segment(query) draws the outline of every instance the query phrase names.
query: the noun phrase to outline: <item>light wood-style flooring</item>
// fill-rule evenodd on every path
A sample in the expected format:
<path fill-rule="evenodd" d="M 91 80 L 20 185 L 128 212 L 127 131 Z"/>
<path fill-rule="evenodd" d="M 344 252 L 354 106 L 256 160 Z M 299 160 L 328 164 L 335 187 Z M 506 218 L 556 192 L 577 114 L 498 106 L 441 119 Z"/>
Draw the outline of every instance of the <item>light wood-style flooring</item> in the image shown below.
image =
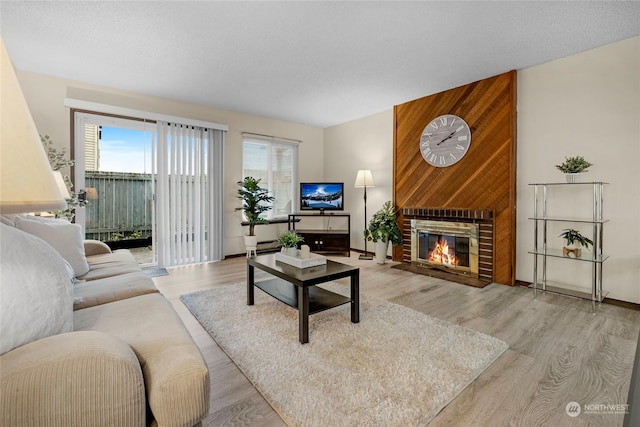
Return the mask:
<path fill-rule="evenodd" d="M 509 350 L 471 384 L 432 421 L 431 426 L 621 426 L 623 421 L 623 414 L 595 413 L 586 413 L 586 405 L 626 404 L 637 338 L 640 327 L 640 311 L 611 304 L 602 304 L 594 315 L 589 301 L 542 293 L 534 300 L 532 291 L 526 288 L 492 284 L 480 289 L 391 268 L 393 263 L 379 265 L 372 261 L 360 261 L 356 252 L 349 257 L 334 257 L 335 260 L 360 267 L 360 287 L 361 293 L 398 303 L 435 317 L 502 339 L 510 345 Z M 211 400 L 210 413 L 203 426 L 285 426 L 282 420 L 207 333 L 179 300 L 180 295 L 194 291 L 246 281 L 246 266 L 244 257 L 235 257 L 217 263 L 171 268 L 169 276 L 153 278 L 160 291 L 171 300 L 206 358 L 211 373 Z M 565 409 L 567 404 L 574 401 L 582 404 L 582 413 L 574 418 L 567 416 Z"/>

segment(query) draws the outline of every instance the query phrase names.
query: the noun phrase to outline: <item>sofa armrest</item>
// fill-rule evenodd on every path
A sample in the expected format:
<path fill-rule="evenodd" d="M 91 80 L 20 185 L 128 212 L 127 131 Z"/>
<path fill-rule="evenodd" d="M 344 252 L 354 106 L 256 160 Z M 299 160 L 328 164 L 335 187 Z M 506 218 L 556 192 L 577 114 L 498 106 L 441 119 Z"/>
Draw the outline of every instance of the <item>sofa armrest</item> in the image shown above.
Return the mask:
<path fill-rule="evenodd" d="M 209 402 L 210 380 L 207 366 L 198 348 L 191 339 L 175 341 L 158 349 L 156 353 L 146 358 L 143 364 L 143 370 L 146 381 L 148 401 L 156 426 L 163 426 L 176 425 L 176 413 L 180 414 L 181 425 L 197 425 L 209 412 Z"/>
<path fill-rule="evenodd" d="M 0 356 L 1 371 L 0 376 L 0 425 L 77 425 L 112 425 L 145 426 L 146 406 L 144 380 L 137 357 L 129 346 L 110 334 L 94 331 L 77 331 L 53 336 L 32 342 L 12 350 Z"/>
<path fill-rule="evenodd" d="M 110 253 L 112 252 L 109 246 L 103 242 L 97 240 L 93 240 L 89 239 L 90 240 L 84 240 L 85 256 L 89 256 L 103 254 Z"/>

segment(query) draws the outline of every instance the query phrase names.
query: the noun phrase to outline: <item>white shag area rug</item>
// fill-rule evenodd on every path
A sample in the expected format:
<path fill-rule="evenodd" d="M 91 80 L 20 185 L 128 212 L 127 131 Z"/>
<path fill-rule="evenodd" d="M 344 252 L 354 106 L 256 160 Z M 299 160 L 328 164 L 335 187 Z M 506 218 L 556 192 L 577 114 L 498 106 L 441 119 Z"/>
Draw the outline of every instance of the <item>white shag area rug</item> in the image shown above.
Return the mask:
<path fill-rule="evenodd" d="M 181 300 L 289 426 L 414 426 L 425 425 L 508 348 L 506 343 L 493 337 L 436 319 L 406 307 L 361 294 L 360 303 L 360 324 L 351 324 L 349 304 L 309 316 L 309 343 L 303 345 L 298 342 L 298 312 L 256 288 L 254 306 L 246 306 L 246 283 L 240 283 L 180 296 Z M 333 282 L 320 286 L 344 295 L 349 295 L 349 286 Z"/>

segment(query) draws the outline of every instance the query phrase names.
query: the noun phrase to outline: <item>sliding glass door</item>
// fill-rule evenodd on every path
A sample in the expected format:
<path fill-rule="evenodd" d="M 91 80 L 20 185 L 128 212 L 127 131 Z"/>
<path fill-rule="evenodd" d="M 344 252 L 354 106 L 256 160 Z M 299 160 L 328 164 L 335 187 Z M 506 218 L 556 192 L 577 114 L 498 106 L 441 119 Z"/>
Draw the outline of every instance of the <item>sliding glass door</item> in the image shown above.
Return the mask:
<path fill-rule="evenodd" d="M 87 207 L 76 210 L 76 222 L 83 226 L 86 238 L 99 240 L 108 243 L 113 249 L 122 248 L 130 249 L 140 264 L 157 264 L 157 249 L 155 235 L 155 216 L 153 166 L 155 162 L 156 123 L 95 114 L 75 113 L 75 145 L 74 149 L 75 171 L 75 186 L 73 190 L 86 189 L 88 198 Z"/>
<path fill-rule="evenodd" d="M 86 207 L 77 210 L 76 222 L 82 225 L 87 238 L 104 241 L 112 248 L 129 248 L 141 264 L 153 264 L 163 267 L 224 259 L 223 198 L 224 130 L 161 121 L 153 122 L 77 112 L 75 116 L 75 187 L 87 191 L 89 202 Z"/>

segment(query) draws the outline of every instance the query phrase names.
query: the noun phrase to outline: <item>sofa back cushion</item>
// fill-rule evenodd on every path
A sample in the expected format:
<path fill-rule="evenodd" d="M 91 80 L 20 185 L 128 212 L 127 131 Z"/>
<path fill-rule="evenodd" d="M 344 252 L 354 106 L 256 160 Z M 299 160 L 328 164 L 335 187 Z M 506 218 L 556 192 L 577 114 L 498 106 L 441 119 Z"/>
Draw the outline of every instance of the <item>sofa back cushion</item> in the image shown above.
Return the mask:
<path fill-rule="evenodd" d="M 61 256 L 71 264 L 76 276 L 81 276 L 85 274 L 89 271 L 89 266 L 85 254 L 82 230 L 78 224 L 73 224 L 61 219 L 49 219 L 33 217 L 22 218 L 18 217 L 15 222 L 17 228 L 42 239 L 48 243 L 59 252 Z"/>
<path fill-rule="evenodd" d="M 73 306 L 74 300 L 72 286 L 64 260 L 56 250 L 43 240 L 5 224 L 0 225 L 0 354 L 30 342 L 49 336 L 73 331 Z"/>

